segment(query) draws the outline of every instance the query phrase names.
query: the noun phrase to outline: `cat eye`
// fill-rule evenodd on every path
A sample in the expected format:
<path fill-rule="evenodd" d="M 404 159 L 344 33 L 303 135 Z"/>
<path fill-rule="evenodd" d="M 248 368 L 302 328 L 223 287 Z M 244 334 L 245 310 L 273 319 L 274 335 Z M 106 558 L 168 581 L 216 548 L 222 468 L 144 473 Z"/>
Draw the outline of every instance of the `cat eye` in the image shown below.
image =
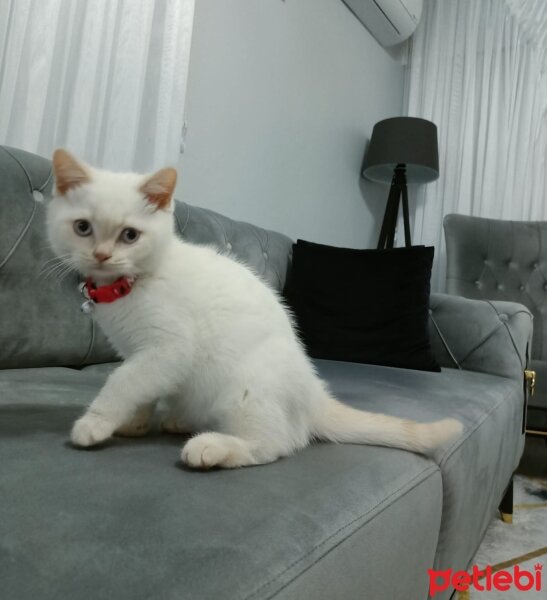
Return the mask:
<path fill-rule="evenodd" d="M 90 222 L 82 219 L 74 221 L 73 226 L 74 232 L 78 235 L 82 237 L 86 237 L 92 234 L 92 226 Z"/>
<path fill-rule="evenodd" d="M 131 244 L 137 241 L 140 236 L 140 232 L 133 228 L 127 228 L 122 231 L 120 236 L 120 240 L 128 244 Z"/>

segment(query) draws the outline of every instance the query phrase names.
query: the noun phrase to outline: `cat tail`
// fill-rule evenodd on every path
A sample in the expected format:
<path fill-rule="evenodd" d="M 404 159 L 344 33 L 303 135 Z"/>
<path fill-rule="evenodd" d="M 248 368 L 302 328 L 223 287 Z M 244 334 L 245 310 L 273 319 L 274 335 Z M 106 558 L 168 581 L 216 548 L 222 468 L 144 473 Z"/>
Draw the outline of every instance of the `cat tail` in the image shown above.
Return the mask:
<path fill-rule="evenodd" d="M 398 448 L 426 455 L 430 455 L 438 448 L 457 438 L 463 431 L 462 423 L 454 419 L 445 419 L 429 423 L 422 423 L 383 414 L 362 411 L 343 404 L 329 396 L 315 429 L 315 436 L 319 439 L 333 442 L 377 445 Z"/>

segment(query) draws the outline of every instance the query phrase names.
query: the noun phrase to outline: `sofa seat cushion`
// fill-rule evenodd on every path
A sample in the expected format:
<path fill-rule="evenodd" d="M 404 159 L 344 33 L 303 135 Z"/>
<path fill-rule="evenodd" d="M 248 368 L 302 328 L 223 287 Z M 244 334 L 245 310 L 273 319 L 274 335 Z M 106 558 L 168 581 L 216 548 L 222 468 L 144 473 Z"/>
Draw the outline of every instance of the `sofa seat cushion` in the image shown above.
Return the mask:
<path fill-rule="evenodd" d="M 178 460 L 182 437 L 157 434 L 139 439 L 114 439 L 101 449 L 77 451 L 66 442 L 71 425 L 98 390 L 111 366 L 101 365 L 80 370 L 59 368 L 0 370 L 0 574 L 3 596 L 20 600 L 69 598 L 73 600 L 107 598 L 135 600 L 152 598 L 193 600 L 217 598 L 259 600 L 267 598 L 310 599 L 399 598 L 425 598 L 427 594 L 427 569 L 433 563 L 440 524 L 442 490 L 440 472 L 435 463 L 417 455 L 392 449 L 349 445 L 317 444 L 289 459 L 269 465 L 232 471 L 193 472 L 182 468 Z M 359 398 L 371 398 L 369 385 L 364 383 Z M 360 376 L 351 378 L 350 387 L 359 383 Z"/>
<path fill-rule="evenodd" d="M 316 361 L 319 372 L 330 384 L 332 389 L 340 399 L 358 408 L 391 414 L 425 422 L 448 417 L 456 417 L 464 426 L 463 435 L 448 447 L 442 448 L 435 458 L 442 472 L 443 486 L 443 514 L 435 565 L 437 569 L 465 569 L 479 544 L 503 494 L 504 490 L 522 455 L 524 440 L 522 433 L 523 401 L 522 386 L 514 380 L 496 376 L 444 368 L 441 374 L 329 361 Z"/>

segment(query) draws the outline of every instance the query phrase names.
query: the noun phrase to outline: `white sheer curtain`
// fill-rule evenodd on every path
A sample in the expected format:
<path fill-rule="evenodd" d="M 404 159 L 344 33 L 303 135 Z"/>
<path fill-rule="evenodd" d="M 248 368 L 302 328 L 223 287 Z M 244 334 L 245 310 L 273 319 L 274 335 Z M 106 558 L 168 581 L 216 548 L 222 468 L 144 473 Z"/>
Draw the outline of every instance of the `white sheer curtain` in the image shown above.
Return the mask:
<path fill-rule="evenodd" d="M 429 119 L 436 123 L 439 131 L 440 179 L 419 189 L 415 210 L 413 242 L 436 246 L 436 258 L 432 280 L 432 289 L 443 290 L 445 277 L 445 245 L 442 228 L 443 215 L 454 213 L 516 220 L 547 219 L 547 193 L 545 171 L 547 155 L 547 1 L 539 0 L 426 0 L 423 20 L 411 42 L 407 82 L 408 114 Z"/>
<path fill-rule="evenodd" d="M 0 0 L 0 142 L 49 156 L 55 147 L 64 146 L 92 164 L 118 170 L 148 170 L 177 162 L 184 119 L 184 104 L 193 18 L 194 0 Z"/>

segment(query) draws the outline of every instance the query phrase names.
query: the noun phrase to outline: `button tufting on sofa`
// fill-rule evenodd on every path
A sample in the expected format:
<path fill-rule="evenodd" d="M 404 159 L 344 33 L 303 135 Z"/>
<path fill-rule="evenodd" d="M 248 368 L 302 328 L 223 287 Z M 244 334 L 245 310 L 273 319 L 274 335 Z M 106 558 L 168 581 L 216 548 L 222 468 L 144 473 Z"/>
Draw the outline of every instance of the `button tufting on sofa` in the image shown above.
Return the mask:
<path fill-rule="evenodd" d="M 524 304 L 534 316 L 534 335 L 530 346 L 529 357 L 533 369 L 539 371 L 537 393 L 528 402 L 528 423 L 530 428 L 547 431 L 547 378 L 541 375 L 547 372 L 547 328 L 545 319 L 547 315 L 547 274 L 544 269 L 547 250 L 547 221 L 509 221 L 457 215 L 446 215 L 444 222 L 447 250 L 447 292 L 473 298 L 513 301 Z M 506 264 L 510 257 L 511 264 L 502 278 L 503 271 L 495 266 Z M 483 263 L 485 256 L 492 261 L 487 269 Z M 478 272 L 484 285 L 476 285 Z"/>
<path fill-rule="evenodd" d="M 263 229 L 247 223 L 234 221 L 210 210 L 192 206 L 176 201 L 175 206 L 175 219 L 179 235 L 184 239 L 192 243 L 216 244 L 220 249 L 229 252 L 239 260 L 253 268 L 262 278 L 265 282 L 278 291 L 283 290 L 292 247 L 292 240 L 281 234 Z"/>

